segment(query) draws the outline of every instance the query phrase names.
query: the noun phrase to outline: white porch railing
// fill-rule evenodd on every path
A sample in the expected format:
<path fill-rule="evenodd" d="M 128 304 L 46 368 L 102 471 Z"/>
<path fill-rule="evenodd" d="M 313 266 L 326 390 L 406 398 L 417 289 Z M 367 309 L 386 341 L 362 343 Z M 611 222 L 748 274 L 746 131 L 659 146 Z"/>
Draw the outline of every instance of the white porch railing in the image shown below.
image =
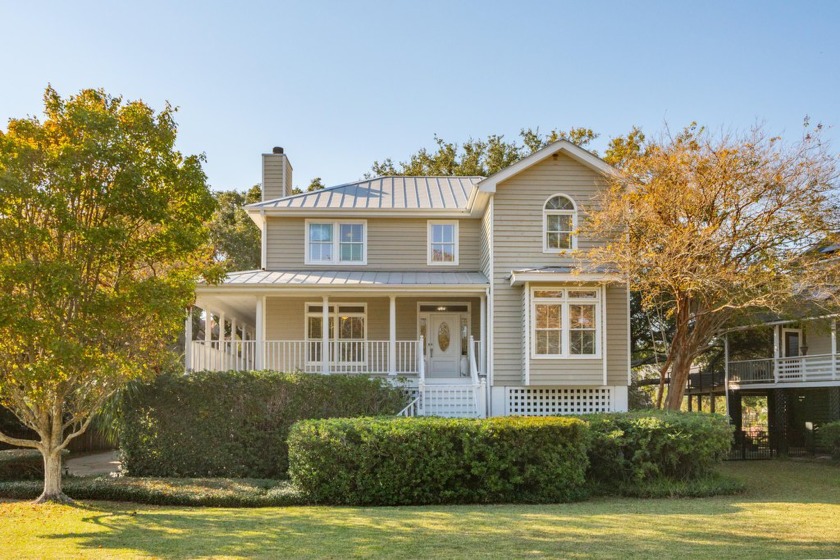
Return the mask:
<path fill-rule="evenodd" d="M 840 354 L 824 354 L 796 357 L 774 358 L 729 362 L 729 377 L 731 382 L 738 385 L 775 384 L 840 381 Z"/>
<path fill-rule="evenodd" d="M 323 345 L 319 340 L 304 341 L 265 341 L 261 343 L 254 341 L 193 341 L 191 348 L 191 365 L 193 370 L 250 370 L 256 367 L 258 351 L 263 353 L 263 368 L 277 371 L 319 373 L 323 371 L 322 351 Z M 366 374 L 418 375 L 423 366 L 420 351 L 422 347 L 418 341 L 396 341 L 395 371 L 389 371 L 389 341 L 346 341 L 336 340 L 329 343 L 328 373 L 349 374 Z"/>

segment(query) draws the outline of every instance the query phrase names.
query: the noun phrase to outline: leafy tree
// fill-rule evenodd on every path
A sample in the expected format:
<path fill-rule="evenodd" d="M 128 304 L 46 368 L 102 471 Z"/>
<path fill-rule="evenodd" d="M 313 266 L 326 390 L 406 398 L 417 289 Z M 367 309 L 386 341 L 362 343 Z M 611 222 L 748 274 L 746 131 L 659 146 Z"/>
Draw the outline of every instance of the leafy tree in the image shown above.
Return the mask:
<path fill-rule="evenodd" d="M 586 255 L 598 264 L 612 266 L 629 277 L 645 309 L 662 309 L 665 321 L 674 323 L 662 372 L 671 371 L 666 408 L 679 410 L 692 362 L 714 345 L 715 332 L 721 327 L 759 309 L 784 312 L 790 304 L 807 297 L 815 306 L 827 309 L 837 305 L 838 293 L 828 290 L 840 275 L 840 259 L 829 259 L 812 249 L 840 232 L 840 208 L 836 191 L 837 161 L 820 140 L 820 126 L 808 130 L 802 139 L 792 144 L 767 135 L 759 126 L 747 133 L 716 136 L 693 125 L 674 135 L 667 134 L 657 141 L 641 141 L 638 148 L 631 145 L 596 210 L 592 211 L 583 229 L 585 234 L 608 239 L 607 245 Z"/>
<path fill-rule="evenodd" d="M 307 189 L 307 192 L 311 192 L 323 189 L 326 187 L 323 183 L 321 177 L 316 177 L 311 180 L 310 184 Z"/>
<path fill-rule="evenodd" d="M 167 345 L 178 333 L 184 321 L 184 309 L 193 301 L 196 278 L 213 263 L 205 225 L 214 210 L 214 201 L 207 187 L 201 156 L 184 156 L 174 148 L 177 130 L 171 105 L 157 113 L 141 101 L 127 101 L 90 88 L 64 100 L 49 86 L 44 94 L 45 118 L 42 122 L 34 117 L 10 120 L 7 132 L 0 132 L 0 317 L 0 404 L 10 409 L 24 425 L 38 433 L 37 440 L 0 434 L 0 442 L 40 450 L 45 462 L 44 490 L 38 501 L 67 501 L 61 486 L 61 450 L 87 429 L 93 414 L 106 399 L 130 380 L 152 376 L 172 359 Z"/>
<path fill-rule="evenodd" d="M 260 268 L 261 258 L 261 235 L 259 229 L 243 208 L 244 205 L 259 202 L 261 198 L 261 185 L 255 185 L 245 192 L 233 190 L 216 192 L 214 196 L 218 205 L 209 224 L 210 238 L 213 244 L 216 260 L 223 265 L 226 270 L 252 270 Z"/>
<path fill-rule="evenodd" d="M 557 140 L 565 139 L 585 147 L 599 136 L 589 128 L 572 128 L 567 131 L 555 129 L 546 134 L 539 133 L 539 129 L 522 129 L 519 134 L 521 142 L 505 140 L 503 135 L 491 135 L 484 139 L 469 139 L 461 145 L 447 141 L 435 135 L 436 149 L 432 151 L 422 148 L 410 156 L 408 161 L 395 163 L 391 158 L 374 162 L 369 176 L 392 176 L 396 175 L 413 176 L 488 176 L 501 170 Z"/>

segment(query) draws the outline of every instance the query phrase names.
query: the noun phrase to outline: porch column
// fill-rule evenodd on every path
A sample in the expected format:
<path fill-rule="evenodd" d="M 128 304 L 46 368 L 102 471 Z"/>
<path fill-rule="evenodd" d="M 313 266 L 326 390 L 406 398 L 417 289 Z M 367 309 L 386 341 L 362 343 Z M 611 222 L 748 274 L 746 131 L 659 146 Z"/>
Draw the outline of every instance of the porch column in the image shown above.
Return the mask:
<path fill-rule="evenodd" d="M 192 356 L 193 320 L 192 322 L 193 314 L 193 308 L 189 305 L 187 308 L 185 323 L 184 349 L 185 351 L 184 355 L 185 369 L 188 372 L 192 370 Z"/>
<path fill-rule="evenodd" d="M 389 375 L 397 375 L 397 363 L 396 324 L 396 295 L 389 295 L 389 321 L 390 325 L 389 330 L 389 361 Z"/>
<path fill-rule="evenodd" d="M 774 381 L 778 384 L 778 369 L 779 359 L 781 355 L 781 326 L 777 325 L 773 326 L 774 340 L 774 352 L 773 369 Z"/>
<path fill-rule="evenodd" d="M 840 372 L 838 372 L 838 347 L 837 334 L 838 336 L 837 327 L 837 319 L 832 319 L 831 328 L 831 340 L 832 366 L 832 379 L 837 380 L 840 376 Z"/>
<path fill-rule="evenodd" d="M 264 314 L 265 296 L 257 296 L 256 300 L 255 317 L 255 350 L 254 361 L 256 370 L 261 370 L 265 368 L 265 349 Z"/>
<path fill-rule="evenodd" d="M 487 370 L 486 366 L 487 360 L 487 298 L 486 294 L 482 294 L 480 301 L 480 342 L 479 365 L 479 371 L 483 374 L 487 375 Z"/>
<path fill-rule="evenodd" d="M 729 382 L 729 353 L 730 353 L 728 333 L 724 335 L 724 357 L 725 371 L 724 384 L 725 394 L 726 412 L 730 419 L 732 419 L 730 407 Z"/>
<path fill-rule="evenodd" d="M 322 347 L 321 351 L 322 363 L 322 374 L 329 374 L 330 370 L 330 362 L 329 358 L 330 354 L 329 325 L 331 319 L 329 311 L 329 300 L 328 296 L 323 296 L 322 303 Z"/>

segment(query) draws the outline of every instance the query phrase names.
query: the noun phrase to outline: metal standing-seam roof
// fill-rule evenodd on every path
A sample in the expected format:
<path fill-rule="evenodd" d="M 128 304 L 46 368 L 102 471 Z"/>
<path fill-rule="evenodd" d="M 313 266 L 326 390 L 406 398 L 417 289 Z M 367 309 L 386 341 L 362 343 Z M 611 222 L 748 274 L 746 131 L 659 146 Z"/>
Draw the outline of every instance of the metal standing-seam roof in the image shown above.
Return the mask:
<path fill-rule="evenodd" d="M 253 209 L 362 209 L 385 210 L 466 210 L 477 184 L 484 178 L 478 176 L 460 177 L 425 176 L 415 177 L 395 176 L 378 178 L 330 187 L 324 189 L 252 204 L 246 207 Z"/>
<path fill-rule="evenodd" d="M 256 270 L 229 273 L 222 285 L 232 285 L 262 287 L 271 285 L 276 286 L 343 286 L 347 287 L 354 286 L 365 287 L 374 286 L 401 286 L 478 285 L 489 285 L 488 279 L 481 272 L 461 271 L 327 271 L 269 271 Z"/>

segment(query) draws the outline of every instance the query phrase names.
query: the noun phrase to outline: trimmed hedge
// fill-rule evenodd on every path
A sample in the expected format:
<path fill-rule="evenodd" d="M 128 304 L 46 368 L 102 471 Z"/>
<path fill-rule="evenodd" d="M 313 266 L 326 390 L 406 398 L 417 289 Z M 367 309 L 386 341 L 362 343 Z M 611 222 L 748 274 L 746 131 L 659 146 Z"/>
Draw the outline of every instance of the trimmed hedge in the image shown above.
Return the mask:
<path fill-rule="evenodd" d="M 137 386 L 126 392 L 119 407 L 119 433 L 124 471 L 131 476 L 186 477 L 285 478 L 288 466 L 287 434 L 292 425 L 300 419 L 394 414 L 404 406 L 404 393 L 382 381 L 360 376 L 331 376 L 269 372 L 200 372 L 188 375 L 164 374 L 150 384 Z"/>
<path fill-rule="evenodd" d="M 66 477 L 63 481 L 63 491 L 70 497 L 77 500 L 101 500 L 172 506 L 237 507 L 280 507 L 306 504 L 302 495 L 286 481 L 250 479 L 182 479 L 117 477 L 78 478 Z M 43 491 L 43 483 L 31 481 L 0 482 L 0 497 L 11 499 L 35 499 Z"/>
<path fill-rule="evenodd" d="M 307 498 L 317 503 L 363 505 L 524 502 L 529 503 L 549 503 L 579 500 L 586 497 L 585 485 L 587 432 L 586 422 L 575 418 L 537 418 L 507 417 L 485 419 L 403 418 L 338 419 L 302 421 L 293 427 L 289 436 L 290 475 L 293 483 Z"/>
<path fill-rule="evenodd" d="M 638 411 L 639 412 L 594 414 L 581 416 L 590 425 L 589 464 L 588 479 L 597 484 L 623 485 L 660 479 L 679 480 L 692 480 L 708 475 L 714 466 L 724 459 L 732 445 L 732 428 L 724 416 L 705 413 Z"/>
<path fill-rule="evenodd" d="M 819 428 L 818 435 L 818 442 L 826 451 L 830 452 L 834 459 L 840 459 L 840 421 L 835 421 L 823 425 Z"/>

